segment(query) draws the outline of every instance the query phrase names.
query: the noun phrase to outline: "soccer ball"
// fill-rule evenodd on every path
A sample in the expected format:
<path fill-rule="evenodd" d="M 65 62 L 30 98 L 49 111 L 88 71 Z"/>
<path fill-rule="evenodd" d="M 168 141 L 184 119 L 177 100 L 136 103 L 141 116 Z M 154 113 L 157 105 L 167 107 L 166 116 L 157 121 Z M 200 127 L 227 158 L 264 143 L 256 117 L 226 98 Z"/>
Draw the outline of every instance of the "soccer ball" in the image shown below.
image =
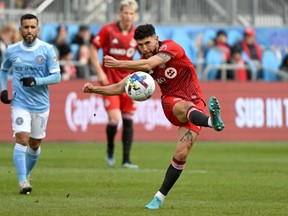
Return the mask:
<path fill-rule="evenodd" d="M 139 71 L 129 75 L 129 76 L 126 80 L 125 86 L 125 90 L 129 97 L 136 101 L 144 101 L 150 98 L 153 94 L 155 90 L 155 84 L 154 80 L 150 74 L 143 72 Z"/>

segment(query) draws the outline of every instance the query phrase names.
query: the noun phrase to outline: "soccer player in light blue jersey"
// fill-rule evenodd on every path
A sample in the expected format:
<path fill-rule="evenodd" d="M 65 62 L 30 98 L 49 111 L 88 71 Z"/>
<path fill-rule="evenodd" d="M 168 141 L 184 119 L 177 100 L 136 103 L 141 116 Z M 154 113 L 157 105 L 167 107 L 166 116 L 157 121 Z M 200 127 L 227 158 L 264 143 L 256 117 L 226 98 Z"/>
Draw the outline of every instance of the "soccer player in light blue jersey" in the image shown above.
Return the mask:
<path fill-rule="evenodd" d="M 26 14 L 21 17 L 19 30 L 22 36 L 23 40 L 7 47 L 1 67 L 1 101 L 5 104 L 11 104 L 11 111 L 13 134 L 15 138 L 15 145 L 13 155 L 14 164 L 17 172 L 20 190 L 20 194 L 30 194 L 32 190 L 29 180 L 30 173 L 37 162 L 40 154 L 40 145 L 42 140 L 46 135 L 46 129 L 50 106 L 48 85 L 59 83 L 61 79 L 59 63 L 55 52 L 53 46 L 40 40 L 37 38 L 40 30 L 38 18 L 32 14 Z M 12 99 L 8 99 L 8 95 L 7 84 L 9 71 L 12 71 L 13 78 L 12 81 Z"/>

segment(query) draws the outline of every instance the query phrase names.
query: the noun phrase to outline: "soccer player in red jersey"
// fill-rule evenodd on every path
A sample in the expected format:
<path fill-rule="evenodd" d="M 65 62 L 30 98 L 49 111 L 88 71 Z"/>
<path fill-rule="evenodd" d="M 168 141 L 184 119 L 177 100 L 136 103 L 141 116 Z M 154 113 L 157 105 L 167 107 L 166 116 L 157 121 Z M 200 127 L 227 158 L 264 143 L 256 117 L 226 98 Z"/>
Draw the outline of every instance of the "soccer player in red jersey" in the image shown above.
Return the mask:
<path fill-rule="evenodd" d="M 133 37 L 135 29 L 134 20 L 138 7 L 138 3 L 134 0 L 122 0 L 120 4 L 120 21 L 104 25 L 93 39 L 91 49 L 91 60 L 96 72 L 101 85 L 105 85 L 117 83 L 133 71 L 132 70 L 122 69 L 116 69 L 108 68 L 104 66 L 102 67 L 99 61 L 98 49 L 102 49 L 104 55 L 108 55 L 112 56 L 116 59 L 123 60 L 132 60 L 137 48 L 137 44 Z M 117 128 L 122 116 L 123 126 L 122 138 L 123 148 L 122 168 L 138 169 L 138 165 L 132 164 L 130 160 L 130 154 L 133 137 L 133 122 L 132 118 L 136 108 L 136 104 L 128 97 L 126 93 L 123 94 L 115 96 L 104 96 L 103 98 L 106 111 L 108 115 L 108 122 L 106 130 L 107 142 L 107 152 L 106 161 L 109 167 L 113 167 L 115 163 L 114 152 L 114 139 L 117 132 Z"/>
<path fill-rule="evenodd" d="M 189 151 L 196 140 L 201 130 L 201 127 L 210 127 L 217 131 L 224 130 L 224 124 L 220 116 L 220 106 L 218 100 L 214 96 L 209 99 L 209 106 L 210 116 L 204 115 L 205 104 L 203 96 L 193 64 L 186 55 L 184 49 L 178 44 L 171 40 L 158 41 L 158 37 L 155 33 L 153 25 L 149 24 L 141 25 L 136 28 L 134 38 L 137 42 L 138 48 L 143 58 L 139 60 L 117 60 L 110 56 L 104 56 L 104 62 L 105 66 L 111 68 L 122 68 L 145 71 L 151 75 L 159 85 L 162 93 L 162 107 L 167 118 L 174 126 L 179 126 L 176 149 L 171 162 L 168 168 L 163 182 L 159 190 L 155 195 L 151 202 L 144 207 L 150 209 L 157 209 L 162 206 L 164 199 L 179 177 L 185 166 Z M 107 86 L 94 86 L 90 83 L 86 83 L 83 88 L 83 92 L 88 93 L 95 93 L 105 95 L 114 95 L 124 93 L 125 78 L 119 83 Z"/>

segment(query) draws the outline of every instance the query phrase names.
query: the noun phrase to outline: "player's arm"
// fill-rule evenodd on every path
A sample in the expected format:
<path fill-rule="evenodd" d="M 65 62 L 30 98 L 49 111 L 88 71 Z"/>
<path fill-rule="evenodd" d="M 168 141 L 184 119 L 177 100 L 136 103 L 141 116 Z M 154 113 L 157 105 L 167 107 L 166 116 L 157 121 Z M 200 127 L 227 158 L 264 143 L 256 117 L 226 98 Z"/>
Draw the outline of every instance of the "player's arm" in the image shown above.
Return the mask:
<path fill-rule="evenodd" d="M 99 60 L 99 55 L 98 53 L 99 49 L 109 45 L 108 40 L 109 42 L 109 31 L 107 26 L 103 26 L 98 33 L 93 39 L 90 48 L 90 56 L 91 62 L 95 71 L 96 72 L 99 83 L 103 85 L 108 85 L 109 83 L 107 76 L 103 69 L 100 61 Z"/>
<path fill-rule="evenodd" d="M 44 77 L 32 77 L 34 76 L 24 77 L 19 80 L 23 83 L 23 86 L 30 87 L 35 86 L 50 85 L 60 83 L 61 79 L 60 69 L 59 64 L 59 62 L 54 49 L 52 45 L 48 48 L 47 61 L 47 66 L 49 73 L 49 75 Z"/>
<path fill-rule="evenodd" d="M 11 101 L 8 96 L 7 84 L 8 82 L 8 73 L 12 66 L 12 62 L 10 60 L 10 50 L 11 49 L 7 48 L 6 52 L 5 52 L 3 60 L 0 71 L 1 83 L 1 102 L 5 104 L 10 104 L 11 102 Z"/>
<path fill-rule="evenodd" d="M 167 54 L 163 53 L 158 53 L 158 54 L 151 57 L 147 59 L 133 60 L 118 60 L 110 56 L 105 56 L 104 59 L 104 63 L 106 67 L 115 68 L 120 68 L 129 69 L 137 71 L 148 71 L 156 67 L 157 66 L 164 64 L 170 60 L 171 58 L 171 56 Z"/>
<path fill-rule="evenodd" d="M 8 97 L 7 83 L 8 81 L 8 71 L 5 71 L 1 69 L 0 71 L 1 83 L 1 102 L 5 104 L 10 104 L 11 102 L 10 98 L 9 100 Z"/>
<path fill-rule="evenodd" d="M 24 77 L 19 80 L 22 82 L 23 82 L 23 86 L 30 87 L 35 86 L 48 85 L 60 83 L 61 79 L 61 75 L 60 72 L 56 72 L 54 73 L 50 73 L 49 76 L 43 77 Z"/>
<path fill-rule="evenodd" d="M 8 75 L 8 71 L 2 69 L 0 70 L 1 84 L 1 91 L 6 90 L 7 90 Z"/>
<path fill-rule="evenodd" d="M 109 82 L 105 73 L 103 70 L 99 60 L 98 50 L 95 45 L 92 44 L 90 47 L 91 62 L 93 66 L 98 77 L 98 81 L 102 84 L 105 85 L 109 84 Z"/>
<path fill-rule="evenodd" d="M 109 85 L 103 86 L 94 86 L 90 83 L 88 82 L 83 86 L 82 91 L 85 93 L 93 93 L 110 96 L 117 95 L 119 95 L 125 92 L 125 84 L 126 78 L 124 78 L 124 79 L 117 83 Z"/>

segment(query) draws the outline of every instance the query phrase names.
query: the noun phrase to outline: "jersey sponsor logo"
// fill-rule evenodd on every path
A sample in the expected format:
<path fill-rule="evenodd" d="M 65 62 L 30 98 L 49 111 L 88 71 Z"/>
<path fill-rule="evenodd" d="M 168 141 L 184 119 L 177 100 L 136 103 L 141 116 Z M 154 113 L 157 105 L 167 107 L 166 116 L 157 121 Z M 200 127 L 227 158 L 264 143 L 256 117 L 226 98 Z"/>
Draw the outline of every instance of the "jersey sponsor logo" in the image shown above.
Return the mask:
<path fill-rule="evenodd" d="M 167 45 L 162 45 L 159 49 L 159 51 L 166 50 L 167 49 Z"/>
<path fill-rule="evenodd" d="M 129 58 L 133 56 L 135 52 L 135 50 L 136 49 L 132 48 L 127 49 L 127 52 L 125 49 L 117 48 L 110 48 L 109 52 L 111 53 L 109 54 L 124 56 L 126 55 Z"/>
<path fill-rule="evenodd" d="M 172 79 L 176 77 L 177 73 L 177 70 L 175 68 L 171 67 L 170 67 L 166 69 L 164 73 L 165 75 L 165 77 L 169 78 L 167 79 Z"/>
<path fill-rule="evenodd" d="M 42 55 L 38 55 L 37 57 L 36 55 L 35 61 L 39 64 L 43 64 L 44 62 L 44 57 Z"/>
<path fill-rule="evenodd" d="M 22 117 L 17 117 L 15 121 L 16 124 L 18 125 L 22 125 L 24 121 Z"/>
<path fill-rule="evenodd" d="M 126 54 L 126 50 L 124 49 L 114 48 L 110 48 L 110 51 L 108 51 L 112 54 L 120 55 L 124 56 Z"/>

